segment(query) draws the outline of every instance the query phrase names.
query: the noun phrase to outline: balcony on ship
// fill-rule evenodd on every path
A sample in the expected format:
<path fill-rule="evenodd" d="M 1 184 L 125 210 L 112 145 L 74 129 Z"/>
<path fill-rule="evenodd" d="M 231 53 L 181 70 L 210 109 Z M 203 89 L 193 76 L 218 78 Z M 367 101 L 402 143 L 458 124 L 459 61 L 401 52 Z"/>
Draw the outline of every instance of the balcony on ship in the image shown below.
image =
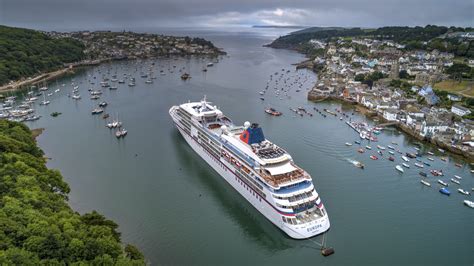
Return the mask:
<path fill-rule="evenodd" d="M 302 180 L 311 180 L 311 178 L 308 173 L 307 173 L 302 169 L 297 166 L 292 162 L 287 161 L 286 163 L 274 165 L 266 166 L 260 169 L 260 173 L 264 180 L 274 187 L 278 187 L 285 184 L 294 182 Z"/>

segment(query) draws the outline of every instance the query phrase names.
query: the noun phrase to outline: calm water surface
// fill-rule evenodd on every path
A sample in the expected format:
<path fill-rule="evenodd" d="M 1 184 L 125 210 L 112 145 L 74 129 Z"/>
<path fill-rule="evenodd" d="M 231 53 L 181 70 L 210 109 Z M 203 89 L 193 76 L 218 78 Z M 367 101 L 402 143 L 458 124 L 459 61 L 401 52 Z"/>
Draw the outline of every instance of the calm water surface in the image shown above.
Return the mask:
<path fill-rule="evenodd" d="M 452 194 L 449 198 L 438 193 L 437 178 L 430 175 L 431 188 L 421 186 L 417 168 L 410 161 L 411 168 L 400 174 L 394 169 L 394 163 L 384 159 L 373 161 L 368 158 L 377 151 L 358 154 L 355 146 L 347 147 L 343 144 L 358 139 L 354 131 L 337 118 L 319 116 L 294 117 L 288 107 L 342 108 L 338 103 L 311 103 L 306 100 L 306 92 L 316 80 L 316 76 L 304 70 L 296 72 L 291 64 L 302 60 L 302 56 L 294 52 L 261 47 L 275 36 L 253 32 L 206 32 L 193 34 L 208 38 L 229 53 L 206 72 L 201 72 L 209 58 L 165 58 L 153 60 L 112 63 L 85 69 L 50 85 L 50 91 L 60 87 L 62 91 L 53 95 L 49 106 L 36 108 L 43 118 L 28 125 L 32 128 L 42 127 L 47 128 L 37 141 L 50 159 L 48 166 L 60 170 L 71 187 L 70 204 L 81 213 L 96 209 L 119 224 L 123 239 L 138 246 L 152 264 L 209 265 L 433 265 L 472 265 L 474 258 L 473 210 L 463 206 L 462 200 L 472 198 L 457 193 L 458 186 L 448 181 L 455 174 L 462 176 L 461 187 L 468 190 L 474 187 L 474 175 L 470 174 L 467 163 L 453 158 L 443 163 L 437 155 L 430 169 L 443 169 Z M 292 240 L 276 228 L 244 200 L 191 149 L 173 126 L 167 110 L 173 105 L 201 99 L 205 94 L 239 125 L 247 120 L 260 123 L 267 137 L 287 150 L 298 164 L 310 173 L 328 211 L 332 226 L 328 236 L 328 244 L 337 250 L 333 256 L 324 258 L 310 240 Z M 120 77 L 126 72 L 138 79 L 134 88 L 121 83 L 116 91 L 105 90 L 102 98 L 108 102 L 107 113 L 119 117 L 130 133 L 125 139 L 117 140 L 100 116 L 89 114 L 98 102 L 89 99 L 87 89 L 91 87 L 97 88 L 102 76 L 110 77 L 114 72 Z M 395 140 L 402 151 L 413 151 L 413 141 L 394 130 L 387 130 L 380 135 L 378 144 L 386 146 Z M 272 80 L 264 102 L 259 101 L 259 93 L 266 85 L 271 75 L 285 68 L 285 74 L 278 85 Z M 151 66 L 157 78 L 153 84 L 146 84 L 140 73 Z M 82 99 L 77 102 L 66 96 L 72 89 L 72 81 L 79 85 Z M 291 87 L 290 93 L 281 100 L 274 93 L 274 88 L 281 88 L 288 77 L 286 88 Z M 263 111 L 269 105 L 285 113 L 279 118 L 266 116 Z M 350 160 L 359 160 L 366 164 L 366 170 L 355 169 Z M 193 77 L 185 82 L 179 78 L 182 67 Z M 63 113 L 54 119 L 48 115 L 55 110 Z M 364 121 L 364 117 L 354 114 L 351 119 Z M 465 163 L 462 168 L 454 167 L 455 162 Z M 353 111 L 349 107 L 342 107 L 349 115 Z M 401 164 L 400 155 L 396 154 L 396 162 Z M 434 148 L 424 145 L 423 152 Z M 158 75 L 162 69 L 167 75 Z"/>

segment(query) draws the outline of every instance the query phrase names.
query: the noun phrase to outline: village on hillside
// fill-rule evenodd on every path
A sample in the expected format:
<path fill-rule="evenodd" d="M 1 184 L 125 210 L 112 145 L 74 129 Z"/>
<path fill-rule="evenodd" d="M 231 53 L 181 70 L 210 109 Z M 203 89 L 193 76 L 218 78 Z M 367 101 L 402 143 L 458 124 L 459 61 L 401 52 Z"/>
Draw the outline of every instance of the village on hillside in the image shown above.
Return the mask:
<path fill-rule="evenodd" d="M 473 81 L 464 79 L 464 70 L 471 74 L 474 66 L 474 59 L 466 60 L 468 64 L 459 64 L 453 54 L 436 50 L 428 51 L 423 50 L 405 51 L 404 45 L 388 40 L 376 40 L 364 38 L 338 38 L 337 41 L 326 42 L 319 40 L 313 39 L 308 42 L 317 50 L 324 51 L 309 62 L 305 62 L 304 67 L 312 68 L 318 73 L 319 81 L 308 94 L 308 99 L 316 101 L 327 99 L 336 99 L 359 105 L 365 109 L 369 115 L 377 115 L 381 121 L 392 122 L 402 130 L 419 139 L 423 139 L 456 153 L 471 157 L 474 153 L 474 109 L 474 94 Z M 462 91 L 450 92 L 443 90 L 434 89 L 434 85 L 439 83 L 468 84 Z M 460 38 L 474 39 L 474 35 L 464 34 Z"/>

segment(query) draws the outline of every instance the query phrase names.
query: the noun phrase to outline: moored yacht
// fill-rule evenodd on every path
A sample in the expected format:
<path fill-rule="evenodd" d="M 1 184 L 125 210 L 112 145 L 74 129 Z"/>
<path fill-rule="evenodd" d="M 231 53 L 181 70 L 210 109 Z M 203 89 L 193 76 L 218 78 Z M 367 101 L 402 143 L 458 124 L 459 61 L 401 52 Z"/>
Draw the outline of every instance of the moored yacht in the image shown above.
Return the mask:
<path fill-rule="evenodd" d="M 234 125 L 217 107 L 212 105 L 204 99 L 200 102 L 192 102 L 171 107 L 169 112 L 179 132 L 193 149 L 197 153 L 254 207 L 271 222 L 292 238 L 299 239 L 306 239 L 326 232 L 330 226 L 329 219 L 321 199 L 308 173 L 295 164 L 290 154 L 264 137 L 262 129 L 255 123 L 245 122 L 243 126 Z"/>

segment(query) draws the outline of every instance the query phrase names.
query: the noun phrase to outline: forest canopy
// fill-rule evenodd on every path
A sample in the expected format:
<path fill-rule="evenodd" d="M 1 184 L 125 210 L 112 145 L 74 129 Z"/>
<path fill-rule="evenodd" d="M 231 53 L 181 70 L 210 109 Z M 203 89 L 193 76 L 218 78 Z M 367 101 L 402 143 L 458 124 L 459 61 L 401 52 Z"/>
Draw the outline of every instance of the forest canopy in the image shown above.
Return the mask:
<path fill-rule="evenodd" d="M 46 168 L 43 153 L 37 146 L 29 129 L 21 123 L 0 120 L 0 265 L 81 264 L 111 265 L 115 264 L 130 265 L 144 265 L 144 260 L 143 256 L 138 249 L 131 245 L 124 246 L 121 242 L 117 224 L 94 211 L 83 215 L 73 211 L 67 203 L 67 199 L 70 188 L 58 171 Z"/>

